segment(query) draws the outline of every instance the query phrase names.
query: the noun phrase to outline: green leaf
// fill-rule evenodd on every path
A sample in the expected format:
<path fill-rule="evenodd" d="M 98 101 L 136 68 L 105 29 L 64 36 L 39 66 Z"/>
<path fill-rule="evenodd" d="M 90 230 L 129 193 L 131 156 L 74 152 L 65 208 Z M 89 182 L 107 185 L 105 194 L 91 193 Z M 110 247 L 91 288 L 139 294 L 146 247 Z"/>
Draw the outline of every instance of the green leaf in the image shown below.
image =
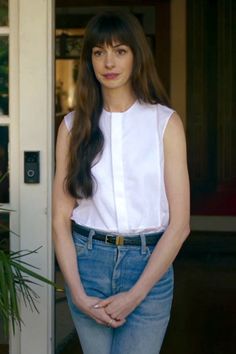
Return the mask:
<path fill-rule="evenodd" d="M 38 312 L 37 305 L 39 298 L 38 294 L 34 289 L 35 285 L 40 286 L 42 283 L 50 285 L 54 287 L 59 291 L 64 291 L 60 288 L 52 281 L 34 271 L 34 270 L 38 268 L 26 261 L 25 257 L 38 252 L 41 247 L 34 250 L 22 250 L 13 252 L 11 251 L 0 249 L 0 317 L 3 323 L 4 334 L 8 334 L 9 324 L 10 322 L 14 333 L 17 324 L 21 329 L 22 320 L 20 314 L 20 299 L 21 297 L 26 307 L 28 306 L 33 311 Z M 0 223 L 0 233 L 6 233 L 6 231 L 17 236 L 20 236 L 11 230 L 4 224 Z M 14 211 L 0 206 L 0 212 L 9 212 Z M 0 184 L 8 174 L 8 172 L 0 177 Z M 2 243 L 0 239 L 0 247 Z"/>
<path fill-rule="evenodd" d="M 10 171 L 6 171 L 0 178 L 0 183 L 3 182 L 4 179 L 8 176 L 9 172 Z"/>

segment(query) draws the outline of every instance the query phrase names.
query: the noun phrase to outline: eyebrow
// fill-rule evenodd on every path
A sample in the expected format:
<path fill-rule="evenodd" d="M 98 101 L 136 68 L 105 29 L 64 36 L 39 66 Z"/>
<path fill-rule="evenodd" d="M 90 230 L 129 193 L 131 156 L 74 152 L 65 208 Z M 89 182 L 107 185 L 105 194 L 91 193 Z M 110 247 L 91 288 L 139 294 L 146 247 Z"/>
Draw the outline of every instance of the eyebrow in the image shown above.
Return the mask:
<path fill-rule="evenodd" d="M 123 43 L 119 43 L 113 46 L 112 47 L 112 48 L 116 48 L 123 45 L 127 45 Z M 98 45 L 98 44 L 94 46 L 94 48 L 98 47 L 96 48 L 102 48 L 100 49 L 104 48 L 104 45 Z"/>
<path fill-rule="evenodd" d="M 120 43 L 117 44 L 113 46 L 115 48 L 126 44 Z"/>

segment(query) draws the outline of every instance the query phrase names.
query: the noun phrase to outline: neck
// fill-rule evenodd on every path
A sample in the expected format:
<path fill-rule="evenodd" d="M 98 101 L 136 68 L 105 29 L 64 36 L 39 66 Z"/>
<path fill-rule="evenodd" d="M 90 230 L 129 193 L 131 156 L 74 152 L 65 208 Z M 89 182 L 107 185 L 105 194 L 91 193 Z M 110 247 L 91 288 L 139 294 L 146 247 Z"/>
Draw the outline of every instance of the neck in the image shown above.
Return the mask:
<path fill-rule="evenodd" d="M 132 91 L 128 92 L 123 92 L 126 90 L 120 90 L 120 92 L 117 92 L 117 90 L 108 90 L 110 91 L 103 90 L 103 93 L 104 107 L 107 111 L 114 112 L 121 112 L 125 111 L 130 107 L 132 106 L 136 99 L 136 97 Z"/>

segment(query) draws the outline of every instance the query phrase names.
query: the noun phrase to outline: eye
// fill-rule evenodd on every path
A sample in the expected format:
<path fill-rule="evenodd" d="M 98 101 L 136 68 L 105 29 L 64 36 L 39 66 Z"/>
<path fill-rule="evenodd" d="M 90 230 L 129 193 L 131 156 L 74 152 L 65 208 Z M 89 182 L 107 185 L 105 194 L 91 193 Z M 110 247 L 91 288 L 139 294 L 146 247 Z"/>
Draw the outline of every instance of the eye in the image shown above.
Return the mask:
<path fill-rule="evenodd" d="M 103 53 L 104 51 L 100 49 L 94 49 L 92 53 L 94 57 L 95 56 L 96 57 L 101 57 L 99 56 L 103 55 Z"/>
<path fill-rule="evenodd" d="M 122 55 L 126 54 L 127 50 L 123 48 L 118 48 L 116 51 L 116 52 L 118 55 Z"/>

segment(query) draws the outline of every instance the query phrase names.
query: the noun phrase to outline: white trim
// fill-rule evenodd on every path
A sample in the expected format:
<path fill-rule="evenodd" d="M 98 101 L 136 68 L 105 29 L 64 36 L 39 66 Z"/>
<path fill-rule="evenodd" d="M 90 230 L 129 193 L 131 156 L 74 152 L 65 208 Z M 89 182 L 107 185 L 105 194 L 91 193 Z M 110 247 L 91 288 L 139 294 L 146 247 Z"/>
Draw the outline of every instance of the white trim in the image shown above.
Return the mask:
<path fill-rule="evenodd" d="M 19 69 L 20 78 L 19 83 L 20 104 L 19 115 L 20 162 L 21 166 L 20 181 L 20 217 L 21 249 L 35 249 L 39 246 L 43 246 L 38 253 L 27 258 L 29 262 L 40 268 L 41 274 L 47 277 L 52 276 L 52 252 L 50 220 L 50 210 L 52 163 L 51 149 L 52 143 L 50 126 L 52 125 L 53 82 L 52 77 L 54 76 L 53 65 L 54 58 L 52 48 L 52 14 L 53 0 L 40 0 L 36 1 L 26 0 L 20 0 L 19 5 L 20 22 L 19 33 L 20 56 Z M 25 324 L 22 328 L 21 335 L 21 354 L 41 353 L 52 354 L 53 321 L 52 304 L 52 289 L 45 285 L 34 289 L 40 297 L 38 305 L 39 313 L 33 313 L 22 305 L 22 314 Z M 23 161 L 24 152 L 32 150 L 40 151 L 40 184 L 24 184 Z"/>
<path fill-rule="evenodd" d="M 9 27 L 3 26 L 5 27 L 0 27 L 0 36 L 5 36 L 9 35 L 10 32 Z"/>
<path fill-rule="evenodd" d="M 9 0 L 9 21 L 10 29 L 9 52 L 9 117 L 1 117 L 0 121 L 8 123 L 10 128 L 9 139 L 10 143 L 9 154 L 10 182 L 10 203 L 9 208 L 15 211 L 11 213 L 10 222 L 10 227 L 15 233 L 19 234 L 20 227 L 19 222 L 19 171 L 20 167 L 19 162 L 19 91 L 19 58 L 18 35 L 18 25 L 19 21 L 18 14 L 18 0 Z M 20 354 L 20 332 L 17 327 L 15 334 L 16 335 L 10 334 L 9 347 L 9 354 Z M 19 250 L 20 246 L 20 240 L 16 235 L 11 235 L 11 250 Z"/>
<path fill-rule="evenodd" d="M 9 208 L 17 210 L 11 214 L 10 228 L 20 234 L 20 238 L 11 236 L 11 249 L 15 250 L 22 249 L 34 249 L 40 245 L 44 245 L 38 254 L 26 260 L 40 268 L 40 273 L 49 278 L 53 278 L 54 272 L 54 261 L 51 237 L 51 184 L 53 172 L 54 153 L 52 147 L 54 143 L 53 135 L 54 109 L 54 52 L 53 48 L 54 38 L 54 0 L 40 0 L 36 2 L 29 0 L 9 0 L 9 9 L 10 38 L 9 45 L 9 116 L 0 116 L 0 124 L 10 126 L 10 149 L 9 153 L 10 175 L 10 199 Z M 52 288 L 43 285 L 42 289 L 37 286 L 36 290 L 40 297 L 39 309 L 40 313 L 32 313 L 21 304 L 21 314 L 25 323 L 21 332 L 17 331 L 15 336 L 10 335 L 10 354 L 26 354 L 37 353 L 50 354 L 54 352 L 54 296 Z M 41 150 L 41 180 L 39 185 L 26 185 L 23 181 L 23 150 Z"/>
<path fill-rule="evenodd" d="M 230 216 L 192 216 L 191 219 L 191 230 L 194 231 L 214 231 L 231 232 L 235 232 L 236 230 L 236 217 Z"/>
<path fill-rule="evenodd" d="M 0 115 L 0 125 L 2 126 L 11 124 L 10 123 L 9 116 L 5 115 Z M 10 103 L 10 100 L 9 101 Z"/>

